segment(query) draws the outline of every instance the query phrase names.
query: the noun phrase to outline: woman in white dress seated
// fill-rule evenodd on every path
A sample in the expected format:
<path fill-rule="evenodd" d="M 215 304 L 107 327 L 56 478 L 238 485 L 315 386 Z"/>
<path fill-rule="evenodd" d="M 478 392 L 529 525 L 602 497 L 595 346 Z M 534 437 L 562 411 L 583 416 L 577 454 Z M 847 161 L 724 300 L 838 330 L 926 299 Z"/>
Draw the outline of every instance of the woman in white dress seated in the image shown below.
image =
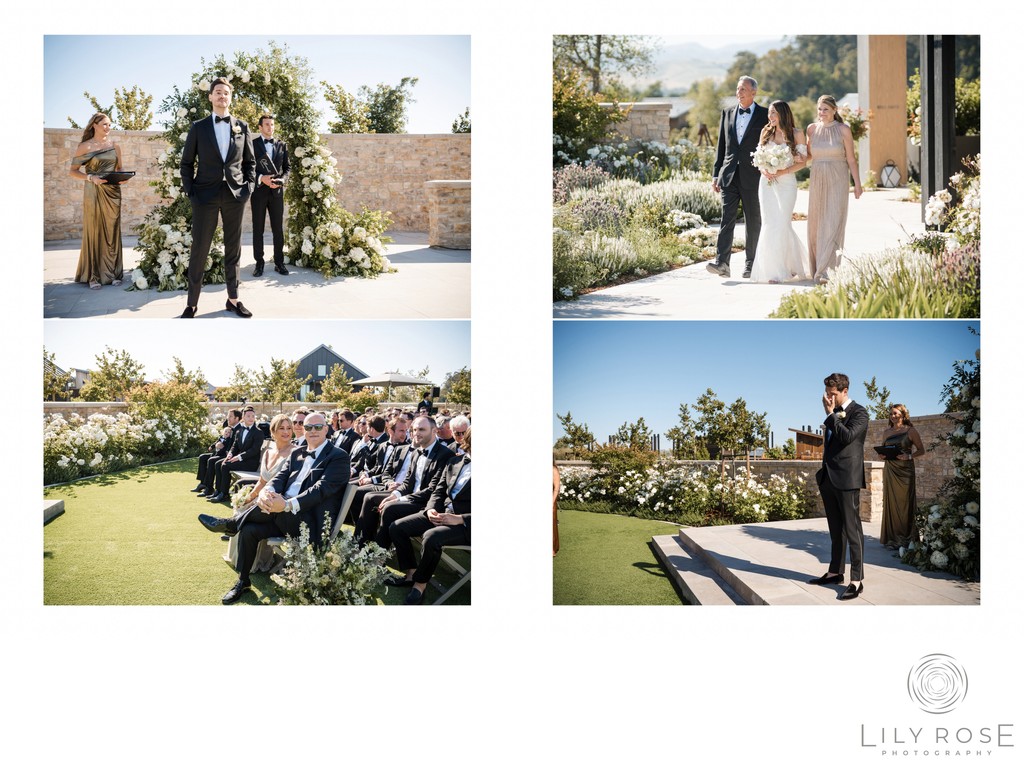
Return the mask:
<path fill-rule="evenodd" d="M 794 231 L 792 225 L 792 218 L 797 192 L 796 172 L 807 162 L 807 148 L 803 132 L 796 129 L 791 109 L 785 101 L 777 100 L 769 105 L 768 123 L 762 131 L 758 146 L 772 144 L 788 147 L 793 159 L 792 165 L 774 172 L 763 170 L 758 193 L 761 211 L 762 225 L 751 276 L 752 282 L 782 283 L 787 281 L 809 279 L 810 271 L 807 248 Z"/>

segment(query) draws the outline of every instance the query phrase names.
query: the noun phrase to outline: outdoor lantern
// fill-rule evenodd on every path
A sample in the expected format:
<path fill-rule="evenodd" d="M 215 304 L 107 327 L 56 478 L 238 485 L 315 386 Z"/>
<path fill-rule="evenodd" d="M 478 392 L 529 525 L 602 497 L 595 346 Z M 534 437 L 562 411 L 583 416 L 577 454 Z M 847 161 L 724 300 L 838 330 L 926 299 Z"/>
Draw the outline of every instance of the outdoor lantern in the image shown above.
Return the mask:
<path fill-rule="evenodd" d="M 894 161 L 890 160 L 884 164 L 881 173 L 881 179 L 883 187 L 890 188 L 894 188 L 900 186 L 901 175 Z"/>

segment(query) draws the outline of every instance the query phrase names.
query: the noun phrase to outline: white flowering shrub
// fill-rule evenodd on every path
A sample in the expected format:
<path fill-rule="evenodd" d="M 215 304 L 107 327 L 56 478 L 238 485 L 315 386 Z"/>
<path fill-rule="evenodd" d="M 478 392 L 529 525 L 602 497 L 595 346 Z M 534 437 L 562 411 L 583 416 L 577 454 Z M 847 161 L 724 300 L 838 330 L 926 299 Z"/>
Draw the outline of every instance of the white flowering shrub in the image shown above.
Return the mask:
<path fill-rule="evenodd" d="M 929 226 L 944 226 L 949 236 L 948 248 L 952 249 L 958 245 L 980 244 L 981 206 L 981 154 L 963 161 L 967 169 L 950 177 L 950 185 L 955 194 L 946 189 L 940 190 L 930 197 L 925 210 L 925 223 Z"/>
<path fill-rule="evenodd" d="M 902 560 L 923 570 L 938 570 L 950 572 L 968 580 L 980 579 L 980 366 L 980 350 L 975 359 L 954 362 L 954 373 L 943 391 L 948 410 L 961 412 L 962 416 L 952 419 L 956 424 L 945 438 L 953 452 L 954 475 L 941 488 L 938 502 L 917 514 L 921 540 L 900 551 Z"/>
<path fill-rule="evenodd" d="M 723 479 L 718 469 L 690 467 L 671 461 L 660 461 L 650 468 L 639 467 L 622 471 L 611 468 L 561 467 L 560 506 L 603 512 L 608 512 L 695 525 L 750 523 L 798 519 L 808 515 L 813 510 L 813 501 L 803 478 L 791 480 L 774 474 L 766 480 L 748 477 L 744 468 L 738 469 L 735 477 L 727 476 Z"/>
<path fill-rule="evenodd" d="M 388 553 L 373 542 L 360 549 L 351 532 L 342 529 L 334 540 L 319 548 L 311 544 L 307 527 L 302 523 L 299 539 L 288 537 L 282 548 L 285 564 L 281 573 L 270 576 L 276 587 L 280 604 L 303 605 L 361 605 L 374 602 L 374 594 L 382 591 L 388 571 L 384 564 Z M 330 516 L 325 513 L 323 540 L 328 541 L 330 530 Z"/>
<path fill-rule="evenodd" d="M 160 177 L 150 182 L 164 201 L 150 212 L 138 228 L 141 257 L 128 289 L 177 290 L 187 287 L 187 271 L 191 241 L 191 205 L 182 188 L 180 173 L 181 154 L 191 123 L 209 115 L 208 87 L 215 77 L 226 77 L 233 86 L 232 112 L 248 123 L 250 135 L 257 135 L 257 118 L 265 111 L 274 114 L 277 133 L 289 145 L 290 175 L 284 191 L 288 211 L 285 242 L 287 262 L 317 270 L 326 278 L 342 275 L 367 277 L 395 270 L 385 256 L 390 213 L 365 210 L 357 216 L 338 206 L 335 189 L 342 179 L 336 160 L 319 138 L 319 114 L 313 106 L 313 77 L 305 58 L 288 56 L 285 48 L 272 46 L 268 52 L 236 53 L 231 61 L 222 54 L 193 76 L 191 86 L 183 91 L 177 87 L 161 104 L 160 112 L 171 115 L 162 137 L 170 146 L 159 158 Z M 219 284 L 225 281 L 221 230 L 218 226 L 205 269 L 204 284 Z M 356 227 L 366 230 L 366 240 L 357 243 L 352 236 Z M 342 227 L 341 236 L 334 233 L 333 226 Z M 358 247 L 362 253 L 351 254 Z"/>

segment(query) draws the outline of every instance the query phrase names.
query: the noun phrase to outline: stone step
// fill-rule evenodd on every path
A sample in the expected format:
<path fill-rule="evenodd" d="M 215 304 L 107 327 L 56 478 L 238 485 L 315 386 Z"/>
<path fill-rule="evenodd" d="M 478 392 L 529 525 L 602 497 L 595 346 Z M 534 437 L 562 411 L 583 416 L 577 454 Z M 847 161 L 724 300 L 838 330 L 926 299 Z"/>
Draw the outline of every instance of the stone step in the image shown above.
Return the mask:
<path fill-rule="evenodd" d="M 64 500 L 62 499 L 52 500 L 44 499 L 43 504 L 44 518 L 43 520 L 45 525 L 54 518 L 64 513 Z"/>
<path fill-rule="evenodd" d="M 679 537 L 668 535 L 652 537 L 655 555 L 686 600 L 695 605 L 741 605 L 745 603 L 733 589 L 699 558 L 693 556 L 681 546 Z"/>

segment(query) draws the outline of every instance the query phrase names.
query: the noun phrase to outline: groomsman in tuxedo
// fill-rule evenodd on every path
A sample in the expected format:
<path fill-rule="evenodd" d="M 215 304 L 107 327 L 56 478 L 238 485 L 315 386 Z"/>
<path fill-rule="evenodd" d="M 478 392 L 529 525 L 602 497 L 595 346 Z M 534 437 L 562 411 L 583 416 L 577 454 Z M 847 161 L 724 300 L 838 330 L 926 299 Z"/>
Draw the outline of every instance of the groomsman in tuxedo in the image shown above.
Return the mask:
<path fill-rule="evenodd" d="M 258 508 L 242 516 L 229 519 L 200 515 L 199 520 L 208 530 L 218 533 L 238 534 L 239 579 L 221 600 L 225 604 L 236 603 L 250 588 L 250 574 L 259 542 L 270 537 L 285 536 L 300 537 L 300 524 L 305 523 L 310 531 L 310 541 L 317 546 L 321 545 L 324 514 L 329 512 L 333 521 L 349 475 L 349 459 L 347 454 L 326 441 L 326 420 L 322 414 L 314 412 L 305 417 L 306 448 L 294 450 L 289 461 L 259 495 Z"/>
<path fill-rule="evenodd" d="M 260 136 L 253 141 L 257 176 L 256 188 L 250 199 L 253 233 L 253 247 L 255 262 L 253 277 L 262 276 L 264 268 L 264 247 L 263 236 L 266 217 L 269 212 L 273 240 L 275 272 L 286 276 L 289 272 L 284 263 L 284 252 L 283 214 L 284 208 L 283 190 L 288 178 L 290 169 L 287 147 L 283 142 L 274 138 L 275 122 L 273 116 L 264 113 L 259 120 Z"/>
<path fill-rule="evenodd" d="M 369 470 L 377 464 L 378 451 L 388 438 L 385 419 L 380 416 L 375 416 L 369 419 L 368 428 L 368 434 L 370 440 L 366 447 L 358 452 L 352 463 L 353 476 L 364 470 Z"/>
<path fill-rule="evenodd" d="M 864 446 L 869 420 L 868 411 L 848 397 L 849 378 L 841 373 L 833 373 L 824 380 L 825 390 L 822 400 L 826 415 L 824 423 L 825 441 L 822 466 L 816 474 L 817 484 L 824 504 L 831 542 L 831 558 L 828 573 L 810 580 L 810 584 L 825 585 L 842 584 L 844 579 L 847 545 L 850 551 L 851 569 L 849 586 L 839 596 L 840 601 L 858 597 L 863 591 L 863 531 L 859 512 L 860 490 L 866 486 L 864 472 Z"/>
<path fill-rule="evenodd" d="M 338 411 L 338 423 L 337 432 L 333 437 L 333 443 L 338 447 L 343 449 L 351 455 L 356 442 L 360 439 L 359 435 L 354 428 L 356 416 L 351 410 L 346 409 Z"/>
<path fill-rule="evenodd" d="M 209 97 L 213 110 L 212 116 L 192 123 L 183 146 L 180 167 L 183 189 L 192 206 L 192 241 L 188 273 L 188 291 L 187 306 L 180 318 L 195 318 L 210 249 L 219 217 L 223 225 L 224 243 L 225 276 L 228 298 L 225 309 L 245 319 L 253 315 L 238 300 L 239 271 L 242 221 L 246 201 L 253 191 L 255 179 L 255 161 L 252 141 L 247 124 L 228 114 L 233 88 L 225 78 L 216 78 L 210 86 Z"/>
<path fill-rule="evenodd" d="M 207 489 L 205 482 L 210 460 L 223 460 L 239 429 L 242 418 L 242 411 L 238 409 L 231 409 L 228 414 L 224 426 L 231 429 L 230 437 L 223 435 L 211 447 L 209 451 L 199 456 L 199 464 L 197 472 L 197 481 L 199 482 L 192 492 L 206 495 Z"/>
<path fill-rule="evenodd" d="M 742 200 L 745 225 L 746 259 L 743 276 L 749 279 L 755 257 L 761 224 L 761 217 L 758 196 L 760 173 L 752 164 L 751 154 L 757 147 L 760 133 L 768 121 L 767 109 L 754 102 L 758 84 L 752 77 L 744 76 L 738 80 L 736 91 L 737 105 L 722 111 L 712 185 L 713 190 L 722 196 L 722 220 L 718 238 L 716 260 L 707 264 L 708 271 L 726 278 L 730 277 L 730 262 L 734 232 L 739 205 Z"/>
<path fill-rule="evenodd" d="M 255 410 L 251 405 L 243 408 L 242 421 L 227 456 L 214 467 L 213 471 L 216 477 L 215 486 L 208 485 L 207 499 L 211 502 L 222 502 L 229 499 L 231 471 L 253 471 L 258 470 L 260 456 L 265 437 L 263 433 L 255 424 Z"/>

